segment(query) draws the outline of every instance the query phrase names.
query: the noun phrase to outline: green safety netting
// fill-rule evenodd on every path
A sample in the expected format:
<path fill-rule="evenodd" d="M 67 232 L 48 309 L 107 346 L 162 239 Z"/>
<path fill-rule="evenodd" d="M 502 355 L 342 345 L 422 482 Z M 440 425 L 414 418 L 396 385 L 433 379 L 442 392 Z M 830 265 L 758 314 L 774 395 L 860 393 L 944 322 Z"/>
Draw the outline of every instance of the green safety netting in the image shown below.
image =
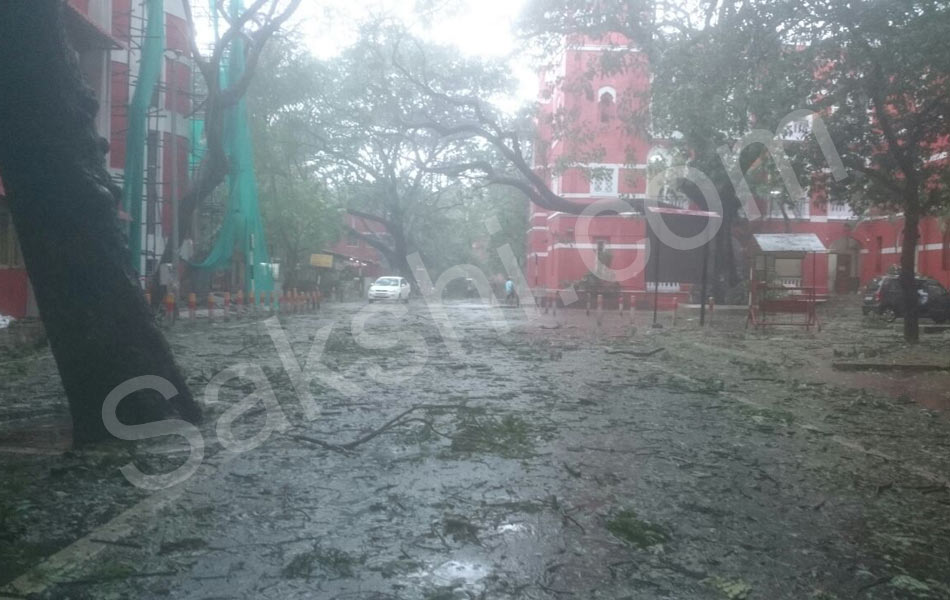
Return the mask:
<path fill-rule="evenodd" d="M 229 159 L 230 172 L 228 177 L 229 189 L 227 212 L 216 238 L 215 243 L 207 257 L 201 263 L 192 263 L 193 267 L 206 270 L 227 270 L 231 268 L 234 251 L 239 248 L 243 254 L 245 269 L 244 292 L 257 294 L 273 290 L 274 286 L 266 240 L 258 203 L 256 175 L 254 169 L 253 146 L 245 100 L 243 98 L 225 114 L 225 151 Z M 229 81 L 238 81 L 245 70 L 245 50 L 243 37 L 237 35 L 229 50 L 228 61 L 221 74 L 221 89 L 226 89 Z M 242 0 L 232 0 L 229 7 L 234 18 L 241 12 Z"/>
<path fill-rule="evenodd" d="M 191 123 L 190 132 L 190 147 L 191 149 L 189 157 L 189 175 L 194 176 L 205 154 L 205 149 L 203 145 L 202 138 L 204 134 L 204 119 L 194 118 Z"/>
<path fill-rule="evenodd" d="M 128 122 L 126 136 L 126 160 L 122 202 L 123 210 L 131 216 L 129 244 L 133 270 L 139 272 L 141 265 L 142 235 L 142 190 L 144 183 L 144 167 L 146 147 L 146 134 L 147 114 L 161 74 L 165 41 L 164 22 L 164 0 L 147 0 L 147 21 L 145 37 L 142 50 L 138 81 L 128 111 Z"/>

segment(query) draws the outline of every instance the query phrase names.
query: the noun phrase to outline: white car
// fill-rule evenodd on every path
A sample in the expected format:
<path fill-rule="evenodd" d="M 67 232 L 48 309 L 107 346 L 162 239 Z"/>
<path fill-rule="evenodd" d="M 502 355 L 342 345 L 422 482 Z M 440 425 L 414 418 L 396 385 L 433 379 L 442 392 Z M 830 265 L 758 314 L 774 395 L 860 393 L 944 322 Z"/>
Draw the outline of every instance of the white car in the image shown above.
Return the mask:
<path fill-rule="evenodd" d="M 396 276 L 385 276 L 379 278 L 369 287 L 368 294 L 368 302 L 372 303 L 377 300 L 393 300 L 402 301 L 408 304 L 411 289 L 409 283 L 405 278 Z"/>

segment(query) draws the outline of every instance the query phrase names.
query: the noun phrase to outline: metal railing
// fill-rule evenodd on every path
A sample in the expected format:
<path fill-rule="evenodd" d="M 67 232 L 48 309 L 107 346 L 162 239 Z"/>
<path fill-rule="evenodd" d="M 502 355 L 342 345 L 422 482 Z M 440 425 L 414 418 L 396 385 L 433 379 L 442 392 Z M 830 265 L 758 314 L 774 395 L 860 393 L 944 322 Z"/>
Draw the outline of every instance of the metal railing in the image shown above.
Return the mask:
<path fill-rule="evenodd" d="M 829 203 L 827 206 L 827 215 L 829 219 L 844 220 L 849 219 L 853 219 L 857 217 L 854 213 L 849 205 L 845 204 L 835 204 Z"/>

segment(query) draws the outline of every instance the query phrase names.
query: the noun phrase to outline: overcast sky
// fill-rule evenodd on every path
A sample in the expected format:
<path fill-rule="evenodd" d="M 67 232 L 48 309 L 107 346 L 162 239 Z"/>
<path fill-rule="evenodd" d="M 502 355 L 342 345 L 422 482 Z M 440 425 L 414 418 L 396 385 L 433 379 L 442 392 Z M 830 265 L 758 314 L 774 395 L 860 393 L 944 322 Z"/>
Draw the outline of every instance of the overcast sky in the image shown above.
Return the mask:
<path fill-rule="evenodd" d="M 416 34 L 439 43 L 455 45 L 465 54 L 497 58 L 509 57 L 512 70 L 521 83 L 517 97 L 511 99 L 510 109 L 520 103 L 533 100 L 537 92 L 537 80 L 529 60 L 517 53 L 517 42 L 512 32 L 512 26 L 523 6 L 525 0 L 449 0 L 445 2 L 435 2 L 440 8 L 429 12 L 417 11 L 415 2 L 411 0 L 304 0 L 292 25 L 304 34 L 313 52 L 320 57 L 330 57 L 355 40 L 357 23 L 375 15 L 390 15 L 409 25 Z"/>

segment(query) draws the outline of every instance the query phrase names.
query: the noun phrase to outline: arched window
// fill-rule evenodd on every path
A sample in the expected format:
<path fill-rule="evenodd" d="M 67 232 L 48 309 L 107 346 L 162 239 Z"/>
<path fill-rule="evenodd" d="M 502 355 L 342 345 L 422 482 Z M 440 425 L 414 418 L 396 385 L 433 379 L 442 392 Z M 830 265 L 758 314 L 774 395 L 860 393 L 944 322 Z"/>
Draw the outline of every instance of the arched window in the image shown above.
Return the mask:
<path fill-rule="evenodd" d="M 598 103 L 600 122 L 609 122 L 614 115 L 616 99 L 616 93 L 612 88 L 606 87 L 599 90 L 598 95 L 599 100 Z"/>

